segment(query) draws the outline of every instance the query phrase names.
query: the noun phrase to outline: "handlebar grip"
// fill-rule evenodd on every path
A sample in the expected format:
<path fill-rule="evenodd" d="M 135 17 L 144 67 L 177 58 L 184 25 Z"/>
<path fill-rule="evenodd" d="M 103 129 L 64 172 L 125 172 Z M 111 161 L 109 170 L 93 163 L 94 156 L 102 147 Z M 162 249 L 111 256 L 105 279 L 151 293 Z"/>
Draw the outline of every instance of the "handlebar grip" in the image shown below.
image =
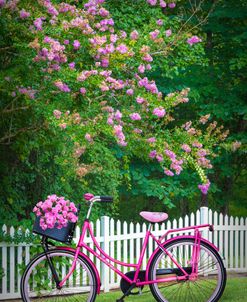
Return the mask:
<path fill-rule="evenodd" d="M 109 202 L 109 203 L 113 202 L 113 197 L 109 196 L 100 196 L 100 200 L 103 202 Z"/>

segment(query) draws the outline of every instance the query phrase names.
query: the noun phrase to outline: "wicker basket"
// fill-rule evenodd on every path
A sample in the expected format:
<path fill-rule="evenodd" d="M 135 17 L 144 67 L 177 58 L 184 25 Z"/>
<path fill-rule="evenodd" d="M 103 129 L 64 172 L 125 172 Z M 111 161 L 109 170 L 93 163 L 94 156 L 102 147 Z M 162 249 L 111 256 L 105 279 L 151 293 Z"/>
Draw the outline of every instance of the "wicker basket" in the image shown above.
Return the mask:
<path fill-rule="evenodd" d="M 66 227 L 59 229 L 56 228 L 43 230 L 40 226 L 40 217 L 36 217 L 36 219 L 33 226 L 33 233 L 35 233 L 49 238 L 54 240 L 68 244 L 71 244 L 71 242 L 73 238 L 74 231 L 75 229 L 76 223 L 73 223 L 69 222 Z"/>

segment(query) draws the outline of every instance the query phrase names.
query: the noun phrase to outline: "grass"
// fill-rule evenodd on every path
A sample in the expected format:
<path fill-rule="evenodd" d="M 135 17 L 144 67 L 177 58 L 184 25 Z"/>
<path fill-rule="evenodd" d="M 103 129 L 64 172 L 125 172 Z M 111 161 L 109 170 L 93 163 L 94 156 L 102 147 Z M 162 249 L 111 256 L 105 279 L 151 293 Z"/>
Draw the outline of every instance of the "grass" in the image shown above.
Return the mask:
<path fill-rule="evenodd" d="M 220 302 L 247 302 L 247 280 L 246 276 L 241 278 L 229 278 L 223 295 L 220 300 Z M 121 297 L 122 293 L 119 291 L 115 291 L 110 293 L 104 294 L 103 293 L 97 297 L 96 302 L 115 302 L 116 300 L 117 299 Z M 132 295 L 125 299 L 126 302 L 154 302 L 155 300 L 151 294 L 152 293 L 148 292 L 140 296 L 139 295 L 135 296 Z M 147 291 L 148 287 L 144 287 L 144 291 Z"/>

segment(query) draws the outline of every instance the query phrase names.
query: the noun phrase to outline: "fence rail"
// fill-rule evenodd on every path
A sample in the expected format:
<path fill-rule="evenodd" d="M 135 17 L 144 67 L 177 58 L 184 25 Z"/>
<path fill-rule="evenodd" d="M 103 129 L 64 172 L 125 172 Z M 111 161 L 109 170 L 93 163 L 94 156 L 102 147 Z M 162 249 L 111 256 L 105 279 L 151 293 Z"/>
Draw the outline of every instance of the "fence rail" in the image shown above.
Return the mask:
<path fill-rule="evenodd" d="M 225 258 L 225 265 L 228 271 L 243 272 L 247 272 L 247 218 L 229 217 L 212 211 L 206 207 L 202 207 L 197 212 L 183 218 L 154 225 L 154 234 L 158 236 L 164 234 L 165 230 L 187 226 L 207 223 L 214 224 L 215 228 L 215 232 L 203 231 L 203 237 L 204 237 L 219 247 L 221 255 Z M 139 256 L 145 233 L 147 229 L 147 224 L 136 224 L 117 221 L 105 216 L 98 220 L 92 224 L 96 238 L 106 252 L 118 259 L 127 262 L 134 263 Z M 2 272 L 0 272 L 0 300 L 6 300 L 20 297 L 19 287 L 21 276 L 19 270 L 20 265 L 26 265 L 34 255 L 31 252 L 31 245 L 23 243 L 17 244 L 10 244 L 3 242 L 0 245 L 0 261 L 2 265 Z M 102 289 L 106 292 L 119 286 L 120 277 L 99 261 L 94 256 L 90 255 L 91 260 L 95 263 L 100 273 L 102 284 Z M 151 254 L 156 246 L 151 240 L 148 245 L 146 254 L 144 258 L 144 269 Z M 13 237 L 18 231 L 12 227 L 8 228 L 4 225 L 2 230 Z M 75 242 L 79 241 L 80 229 L 77 225 L 75 233 Z M 87 236 L 86 241 L 92 249 L 94 244 Z M 122 272 L 126 273 L 128 268 L 124 267 Z M 168 235 L 168 238 L 176 235 L 176 233 Z M 185 234 L 189 234 L 188 230 Z"/>

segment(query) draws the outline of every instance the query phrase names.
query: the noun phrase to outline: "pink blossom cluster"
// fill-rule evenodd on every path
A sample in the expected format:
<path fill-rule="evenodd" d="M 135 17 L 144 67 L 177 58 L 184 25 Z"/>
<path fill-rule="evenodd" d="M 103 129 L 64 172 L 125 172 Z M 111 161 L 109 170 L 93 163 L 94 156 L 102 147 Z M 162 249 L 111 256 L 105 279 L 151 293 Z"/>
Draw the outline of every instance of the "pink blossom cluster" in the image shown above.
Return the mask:
<path fill-rule="evenodd" d="M 198 141 L 194 141 L 192 144 L 193 147 L 198 148 L 202 148 L 203 145 L 199 142 Z"/>
<path fill-rule="evenodd" d="M 58 110 L 54 110 L 53 112 L 53 116 L 54 115 L 56 119 L 60 119 L 62 114 L 62 112 Z"/>
<path fill-rule="evenodd" d="M 199 184 L 198 187 L 204 195 L 206 195 L 209 189 L 210 185 L 210 181 L 208 179 L 208 182 L 204 184 Z"/>
<path fill-rule="evenodd" d="M 135 30 L 131 32 L 130 35 L 130 39 L 133 40 L 137 40 L 139 38 L 139 34 L 137 30 Z"/>
<path fill-rule="evenodd" d="M 53 195 L 49 195 L 45 201 L 41 201 L 37 203 L 33 210 L 37 217 L 40 217 L 40 226 L 43 230 L 55 228 L 60 229 L 67 226 L 68 222 L 75 223 L 78 219 L 77 213 L 77 209 L 74 203 L 64 199 L 64 197 L 59 197 L 54 194 Z"/>
<path fill-rule="evenodd" d="M 118 80 L 111 77 L 106 77 L 106 79 L 101 82 L 100 87 L 101 91 L 115 90 L 119 90 L 123 89 L 126 85 L 126 84 L 127 83 L 122 80 L 118 79 Z"/>
<path fill-rule="evenodd" d="M 155 150 L 153 150 L 149 153 L 149 157 L 153 159 L 156 158 L 158 162 L 162 162 L 164 159 L 162 155 L 162 154 L 157 153 L 157 151 Z"/>
<path fill-rule="evenodd" d="M 181 147 L 181 149 L 188 153 L 192 152 L 191 151 L 191 149 L 189 145 L 187 144 L 183 144 Z"/>
<path fill-rule="evenodd" d="M 60 91 L 65 92 L 70 92 L 71 90 L 68 85 L 59 80 L 55 82 L 54 83 L 54 84 Z"/>
<path fill-rule="evenodd" d="M 20 14 L 20 18 L 22 19 L 26 19 L 26 18 L 30 17 L 30 12 L 28 12 L 24 9 L 23 9 L 18 13 Z"/>
<path fill-rule="evenodd" d="M 171 2 L 167 4 L 164 0 L 147 0 L 147 3 L 152 6 L 156 6 L 158 3 L 161 8 L 166 8 L 168 6 L 170 8 L 174 8 L 176 7 L 176 3 L 175 2 Z"/>
<path fill-rule="evenodd" d="M 35 19 L 35 21 L 33 23 L 36 29 L 36 30 L 41 31 L 44 29 L 42 28 L 43 22 L 43 18 L 42 17 Z"/>
<path fill-rule="evenodd" d="M 63 2 L 59 4 L 59 5 L 58 11 L 61 13 L 65 13 L 70 11 L 70 12 L 74 14 L 76 10 L 76 7 L 73 5 L 68 4 L 68 3 Z"/>
<path fill-rule="evenodd" d="M 125 136 L 122 130 L 123 129 L 122 125 L 118 124 L 119 125 L 114 125 L 113 130 L 114 135 L 117 137 L 117 141 L 119 145 L 124 146 L 128 145 L 127 144 L 127 142 L 125 140 Z"/>
<path fill-rule="evenodd" d="M 18 89 L 19 93 L 24 95 L 31 99 L 35 99 L 35 96 L 36 90 L 34 90 L 29 87 L 27 88 L 23 87 L 19 87 Z"/>
<path fill-rule="evenodd" d="M 130 114 L 130 116 L 131 120 L 136 121 L 141 120 L 141 118 L 140 114 L 135 112 L 135 113 Z"/>
<path fill-rule="evenodd" d="M 193 37 L 187 39 L 187 43 L 191 46 L 194 44 L 198 43 L 202 41 L 199 37 L 195 36 L 191 36 Z"/>
<path fill-rule="evenodd" d="M 139 87 L 143 87 L 148 91 L 154 94 L 158 94 L 159 92 L 157 87 L 155 81 L 149 81 L 147 77 L 145 77 L 143 78 L 138 81 L 138 85 Z"/>
<path fill-rule="evenodd" d="M 47 44 L 49 44 L 49 49 L 45 47 L 43 48 L 42 49 L 34 59 L 36 61 L 44 61 L 48 60 L 48 62 L 64 63 L 67 62 L 67 56 L 64 54 L 65 46 L 60 44 L 60 42 L 54 39 L 47 36 L 46 35 L 43 42 Z"/>
<path fill-rule="evenodd" d="M 52 4 L 50 0 L 46 0 L 44 1 L 43 2 L 43 6 L 46 7 L 48 14 L 49 14 L 53 16 L 58 16 L 59 14 L 59 12 L 57 10 Z"/>
<path fill-rule="evenodd" d="M 174 170 L 177 175 L 179 175 L 183 169 L 182 168 L 183 161 L 182 159 L 178 160 L 176 157 L 176 154 L 172 151 L 168 149 L 165 150 L 165 155 L 170 158 L 171 162 L 170 167 L 170 169 Z M 166 174 L 168 175 L 167 172 Z M 165 171 L 167 171 L 166 169 Z"/>
<path fill-rule="evenodd" d="M 81 16 L 77 16 L 76 18 L 72 19 L 68 25 L 66 26 L 69 28 L 76 28 L 80 29 L 80 30 L 83 34 L 88 35 L 92 34 L 94 31 L 92 27 L 90 25 L 88 19 L 85 18 Z"/>
<path fill-rule="evenodd" d="M 156 138 L 155 137 L 151 137 L 147 139 L 147 142 L 150 143 L 155 143 L 156 142 Z"/>
<path fill-rule="evenodd" d="M 77 78 L 78 81 L 81 82 L 85 81 L 86 79 L 93 75 L 97 75 L 98 73 L 98 71 L 96 70 L 87 70 L 82 72 L 81 72 L 79 76 Z"/>
<path fill-rule="evenodd" d="M 164 108 L 160 106 L 161 107 L 155 108 L 154 107 L 153 113 L 152 111 L 153 115 L 154 115 L 158 117 L 159 118 L 161 118 L 165 116 L 166 112 Z"/>
<path fill-rule="evenodd" d="M 0 0 L 0 8 L 4 7 L 5 3 L 6 5 L 6 0 Z"/>
<path fill-rule="evenodd" d="M 197 159 L 197 163 L 200 164 L 198 165 L 204 168 L 211 169 L 212 167 L 210 160 L 205 157 L 208 155 L 208 151 L 204 149 L 202 149 L 200 148 L 196 153 L 198 157 Z"/>
<path fill-rule="evenodd" d="M 154 31 L 149 33 L 150 39 L 155 40 L 158 36 L 160 33 L 161 32 L 157 29 Z"/>

